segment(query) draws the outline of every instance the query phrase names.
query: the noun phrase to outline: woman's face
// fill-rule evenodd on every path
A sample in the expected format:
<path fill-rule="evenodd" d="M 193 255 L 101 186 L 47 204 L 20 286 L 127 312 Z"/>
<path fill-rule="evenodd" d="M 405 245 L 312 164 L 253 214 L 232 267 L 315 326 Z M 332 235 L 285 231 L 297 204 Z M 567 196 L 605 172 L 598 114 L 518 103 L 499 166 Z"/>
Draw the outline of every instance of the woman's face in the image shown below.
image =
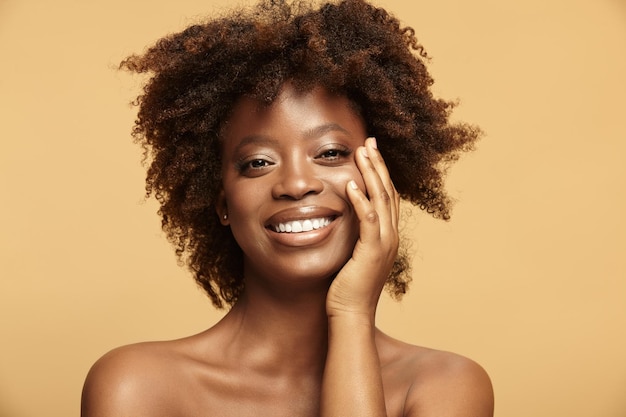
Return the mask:
<path fill-rule="evenodd" d="M 307 93 L 297 93 L 287 83 L 273 104 L 266 106 L 245 97 L 236 106 L 223 134 L 223 188 L 218 211 L 224 225 L 230 225 L 233 234 L 244 254 L 244 271 L 248 280 L 254 277 L 293 282 L 306 282 L 326 280 L 334 275 L 350 257 L 358 236 L 358 221 L 346 194 L 346 185 L 352 178 L 364 190 L 363 179 L 355 164 L 354 153 L 358 146 L 363 145 L 366 135 L 364 123 L 345 97 L 332 95 L 319 87 Z"/>

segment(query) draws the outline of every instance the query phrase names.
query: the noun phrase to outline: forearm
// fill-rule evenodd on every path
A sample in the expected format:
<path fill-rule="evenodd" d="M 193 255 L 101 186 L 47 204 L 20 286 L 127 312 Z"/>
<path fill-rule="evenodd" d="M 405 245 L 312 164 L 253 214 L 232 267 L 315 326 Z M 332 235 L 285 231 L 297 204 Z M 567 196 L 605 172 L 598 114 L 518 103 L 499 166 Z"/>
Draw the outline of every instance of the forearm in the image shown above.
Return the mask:
<path fill-rule="evenodd" d="M 386 416 L 385 404 L 379 358 L 375 342 L 375 328 L 372 318 L 350 315 L 334 316 L 329 318 L 329 340 L 328 351 L 322 389 L 321 412 L 321 417 L 373 417 Z"/>

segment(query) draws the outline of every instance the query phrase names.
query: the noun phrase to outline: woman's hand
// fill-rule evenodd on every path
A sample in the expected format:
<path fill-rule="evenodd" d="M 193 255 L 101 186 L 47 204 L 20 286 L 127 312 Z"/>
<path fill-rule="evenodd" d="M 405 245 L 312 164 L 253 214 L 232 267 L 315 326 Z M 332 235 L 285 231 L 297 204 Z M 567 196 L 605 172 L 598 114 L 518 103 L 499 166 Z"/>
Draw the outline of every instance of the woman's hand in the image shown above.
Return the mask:
<path fill-rule="evenodd" d="M 328 317 L 345 314 L 365 315 L 373 318 L 380 295 L 397 255 L 399 240 L 398 234 L 399 196 L 392 182 L 383 158 L 377 148 L 375 138 L 368 138 L 365 142 L 365 146 L 358 148 L 355 157 L 357 166 L 363 177 L 366 190 L 359 190 L 355 182 L 351 181 L 346 185 L 348 197 L 352 204 L 360 223 L 360 233 L 351 258 L 338 273 L 327 294 L 326 305 Z"/>
<path fill-rule="evenodd" d="M 347 194 L 353 206 L 359 221 L 359 238 L 354 248 L 352 256 L 336 276 L 329 289 L 326 300 L 326 309 L 328 316 L 328 351 L 322 387 L 321 417 L 342 415 L 376 417 L 386 416 L 386 409 L 380 364 L 375 338 L 374 318 L 378 300 L 397 254 L 398 246 L 398 223 L 399 197 L 393 185 L 384 162 L 377 148 L 375 138 L 367 138 L 365 146 L 357 149 L 355 160 L 364 180 L 366 192 L 359 190 L 354 181 L 347 183 Z"/>

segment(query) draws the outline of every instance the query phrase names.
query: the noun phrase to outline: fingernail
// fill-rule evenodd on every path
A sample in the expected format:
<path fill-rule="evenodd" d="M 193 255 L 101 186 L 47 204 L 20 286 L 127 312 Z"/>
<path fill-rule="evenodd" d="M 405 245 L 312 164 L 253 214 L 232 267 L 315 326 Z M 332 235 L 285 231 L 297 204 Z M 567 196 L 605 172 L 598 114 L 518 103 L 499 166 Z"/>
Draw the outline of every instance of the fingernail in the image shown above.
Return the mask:
<path fill-rule="evenodd" d="M 377 149 L 377 142 L 375 137 L 371 137 L 370 140 L 371 138 L 371 144 L 372 148 Z"/>
<path fill-rule="evenodd" d="M 367 158 L 369 158 L 369 156 L 367 152 L 367 149 L 364 147 L 362 147 L 361 150 L 362 155 Z"/>
<path fill-rule="evenodd" d="M 352 189 L 357 190 L 358 188 L 358 187 L 355 181 L 354 180 L 350 180 L 348 184 Z"/>

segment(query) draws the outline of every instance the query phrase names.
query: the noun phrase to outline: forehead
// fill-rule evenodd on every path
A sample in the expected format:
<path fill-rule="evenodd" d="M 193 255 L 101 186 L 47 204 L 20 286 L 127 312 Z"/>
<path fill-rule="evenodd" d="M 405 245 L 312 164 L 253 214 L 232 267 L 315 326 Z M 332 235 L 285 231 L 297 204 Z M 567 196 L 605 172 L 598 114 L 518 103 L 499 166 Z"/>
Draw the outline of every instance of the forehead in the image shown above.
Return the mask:
<path fill-rule="evenodd" d="M 326 129 L 342 131 L 351 136 L 365 138 L 365 125 L 355 105 L 345 96 L 331 93 L 322 87 L 316 87 L 308 91 L 301 92 L 296 90 L 288 84 L 285 84 L 277 97 L 270 105 L 248 97 L 241 98 L 235 105 L 231 114 L 224 126 L 222 137 L 225 143 L 236 141 L 251 135 L 270 136 L 277 139 L 283 136 L 305 136 L 313 132 Z"/>

